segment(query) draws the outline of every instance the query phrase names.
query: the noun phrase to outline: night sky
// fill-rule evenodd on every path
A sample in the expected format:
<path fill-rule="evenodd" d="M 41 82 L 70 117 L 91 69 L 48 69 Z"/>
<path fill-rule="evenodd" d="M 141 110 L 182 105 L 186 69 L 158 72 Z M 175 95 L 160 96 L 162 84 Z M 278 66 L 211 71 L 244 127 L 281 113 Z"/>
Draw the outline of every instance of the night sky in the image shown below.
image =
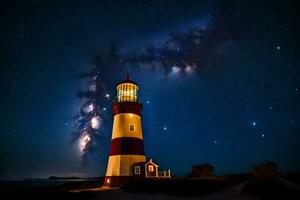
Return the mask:
<path fill-rule="evenodd" d="M 300 1 L 250 1 L 246 0 L 226 1 L 152 1 L 148 0 L 118 1 L 41 1 L 37 0 L 17 1 L 1 0 L 0 5 L 0 68 L 1 85 L 0 168 L 0 179 L 21 179 L 31 177 L 46 177 L 50 175 L 91 177 L 104 175 L 108 157 L 112 125 L 111 97 L 103 101 L 103 121 L 100 135 L 85 159 L 80 156 L 77 143 L 72 141 L 75 120 L 73 116 L 77 113 L 84 101 L 77 96 L 78 91 L 85 90 L 89 85 L 88 79 L 80 78 L 80 74 L 89 70 L 95 63 L 95 57 L 104 54 L 110 48 L 112 43 L 117 43 L 119 51 L 126 63 L 116 66 L 102 66 L 101 76 L 108 93 L 113 97 L 116 83 L 123 80 L 127 72 L 131 74 L 132 79 L 140 85 L 139 97 L 143 105 L 142 117 L 145 151 L 147 156 L 157 162 L 162 169 L 171 169 L 173 175 L 184 176 L 190 172 L 192 165 L 206 162 L 215 166 L 215 174 L 221 174 L 249 172 L 252 165 L 267 161 L 277 162 L 281 171 L 300 171 L 300 59 L 299 55 L 300 41 L 299 17 Z M 164 64 L 165 55 L 163 50 L 155 51 L 152 57 L 144 55 L 145 46 L 167 44 L 174 32 L 184 35 L 179 46 L 173 46 L 179 53 L 170 57 L 180 64 L 182 57 L 198 60 L 192 71 L 187 71 L 188 64 L 170 66 Z M 181 49 L 190 37 L 198 49 L 189 51 Z M 202 28 L 204 35 L 186 35 L 192 28 Z"/>

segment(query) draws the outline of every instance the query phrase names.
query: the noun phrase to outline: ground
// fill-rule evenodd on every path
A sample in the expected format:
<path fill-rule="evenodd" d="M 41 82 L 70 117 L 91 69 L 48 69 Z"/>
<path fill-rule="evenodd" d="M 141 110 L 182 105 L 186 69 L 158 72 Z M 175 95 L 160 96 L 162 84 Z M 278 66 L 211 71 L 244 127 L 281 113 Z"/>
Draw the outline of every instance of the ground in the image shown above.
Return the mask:
<path fill-rule="evenodd" d="M 253 200 L 270 199 L 274 199 L 272 198 L 266 198 L 256 197 L 252 195 L 246 194 L 241 194 L 241 191 L 247 182 L 242 182 L 235 185 L 234 185 L 227 189 L 216 192 L 201 196 L 195 195 L 197 196 L 173 196 L 165 194 L 159 193 L 150 193 L 146 192 L 136 193 L 128 193 L 121 189 L 116 189 L 106 190 L 102 188 L 97 188 L 99 189 L 98 191 L 94 191 L 94 199 L 109 199 L 138 200 L 142 200 L 140 199 L 147 200 L 159 199 L 170 200 L 190 199 L 213 200 L 227 199 L 234 200 Z M 290 197 L 278 198 L 281 199 L 288 199 L 295 200 L 300 198 L 296 196 L 294 197 Z"/>
<path fill-rule="evenodd" d="M 224 199 L 237 200 L 247 200 L 276 199 L 293 200 L 300 199 L 300 186 L 299 181 L 294 177 L 278 178 L 270 180 L 257 180 L 252 178 L 247 175 L 237 176 L 213 177 L 192 179 L 188 178 L 158 181 L 154 180 L 145 181 L 141 182 L 133 181 L 121 188 L 108 188 L 102 187 L 103 179 L 89 180 L 65 180 L 61 181 L 57 180 L 53 181 L 46 180 L 40 181 L 22 181 L 0 182 L 0 194 L 8 199 L 54 199 L 74 200 L 107 199 L 130 199 L 137 200 L 141 199 L 145 200 L 162 199 L 191 199 L 214 200 Z"/>

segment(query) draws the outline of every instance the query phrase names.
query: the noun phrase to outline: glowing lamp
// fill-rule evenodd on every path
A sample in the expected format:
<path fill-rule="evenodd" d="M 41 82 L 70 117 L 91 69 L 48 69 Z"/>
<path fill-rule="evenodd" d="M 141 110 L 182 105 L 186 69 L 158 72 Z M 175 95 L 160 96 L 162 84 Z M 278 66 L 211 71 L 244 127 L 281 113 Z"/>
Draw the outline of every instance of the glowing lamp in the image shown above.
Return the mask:
<path fill-rule="evenodd" d="M 137 102 L 137 95 L 138 87 L 136 83 L 132 81 L 131 81 L 129 76 L 127 76 L 127 79 L 119 84 L 117 87 L 117 102 Z"/>

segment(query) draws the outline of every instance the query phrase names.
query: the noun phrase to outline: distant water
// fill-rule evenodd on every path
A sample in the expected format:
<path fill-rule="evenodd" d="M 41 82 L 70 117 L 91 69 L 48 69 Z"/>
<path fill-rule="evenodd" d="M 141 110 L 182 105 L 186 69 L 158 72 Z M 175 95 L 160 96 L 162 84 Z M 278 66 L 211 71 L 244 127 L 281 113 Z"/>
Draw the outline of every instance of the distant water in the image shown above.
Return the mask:
<path fill-rule="evenodd" d="M 27 189 L 31 189 L 40 187 L 51 186 L 58 186 L 62 185 L 66 183 L 74 182 L 78 182 L 90 180 L 92 179 L 78 179 L 60 180 L 46 180 L 40 179 L 42 180 L 33 180 L 15 181 L 0 181 L 0 189 L 8 189 L 12 188 Z"/>

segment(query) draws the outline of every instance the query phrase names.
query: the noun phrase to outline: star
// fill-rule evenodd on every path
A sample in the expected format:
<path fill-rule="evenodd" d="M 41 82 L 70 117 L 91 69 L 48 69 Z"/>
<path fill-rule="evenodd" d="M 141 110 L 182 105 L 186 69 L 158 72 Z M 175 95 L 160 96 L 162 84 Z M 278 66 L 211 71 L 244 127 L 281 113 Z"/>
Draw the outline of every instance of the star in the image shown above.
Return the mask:
<path fill-rule="evenodd" d="M 106 111 L 107 110 L 106 107 L 103 107 L 103 111 Z"/>
<path fill-rule="evenodd" d="M 215 139 L 214 144 L 217 144 L 219 142 L 216 140 Z"/>
<path fill-rule="evenodd" d="M 279 51 L 280 50 L 280 46 L 279 45 L 275 48 Z"/>
<path fill-rule="evenodd" d="M 105 96 L 107 99 L 111 96 L 107 93 Z"/>
<path fill-rule="evenodd" d="M 269 106 L 269 110 L 272 110 L 272 106 Z"/>
<path fill-rule="evenodd" d="M 148 104 L 150 104 L 150 101 L 148 100 L 145 102 Z"/>
<path fill-rule="evenodd" d="M 164 126 L 163 129 L 165 132 L 167 130 L 167 126 Z"/>
<path fill-rule="evenodd" d="M 68 124 L 69 123 L 65 122 L 65 126 L 68 126 Z"/>
<path fill-rule="evenodd" d="M 256 126 L 256 122 L 252 122 L 252 125 L 255 126 Z"/>
<path fill-rule="evenodd" d="M 265 134 L 263 134 L 260 136 L 264 138 L 265 136 Z"/>

